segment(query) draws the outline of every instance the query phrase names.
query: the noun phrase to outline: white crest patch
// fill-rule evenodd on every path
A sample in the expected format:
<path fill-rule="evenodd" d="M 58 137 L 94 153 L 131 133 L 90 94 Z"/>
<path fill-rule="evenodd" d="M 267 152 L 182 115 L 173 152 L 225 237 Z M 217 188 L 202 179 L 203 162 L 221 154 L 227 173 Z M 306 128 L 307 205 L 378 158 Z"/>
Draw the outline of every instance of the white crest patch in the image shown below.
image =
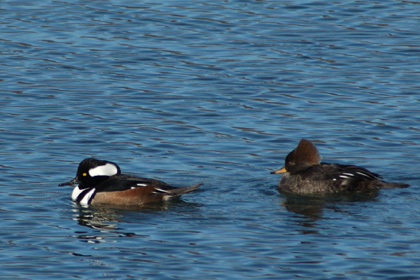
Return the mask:
<path fill-rule="evenodd" d="M 100 176 L 112 176 L 117 174 L 118 173 L 118 169 L 115 164 L 109 163 L 107 163 L 107 164 L 99 166 L 96 167 L 89 170 L 89 174 L 91 177 Z"/>

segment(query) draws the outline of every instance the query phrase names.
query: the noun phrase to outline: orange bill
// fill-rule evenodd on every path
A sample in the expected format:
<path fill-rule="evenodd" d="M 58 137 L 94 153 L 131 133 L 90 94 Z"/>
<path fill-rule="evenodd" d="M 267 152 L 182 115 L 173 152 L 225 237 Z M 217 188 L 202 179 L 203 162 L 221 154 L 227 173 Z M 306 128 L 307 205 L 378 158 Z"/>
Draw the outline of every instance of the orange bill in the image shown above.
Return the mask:
<path fill-rule="evenodd" d="M 287 172 L 286 168 L 284 167 L 280 168 L 282 169 L 276 170 L 271 172 L 271 174 L 278 174 Z"/>

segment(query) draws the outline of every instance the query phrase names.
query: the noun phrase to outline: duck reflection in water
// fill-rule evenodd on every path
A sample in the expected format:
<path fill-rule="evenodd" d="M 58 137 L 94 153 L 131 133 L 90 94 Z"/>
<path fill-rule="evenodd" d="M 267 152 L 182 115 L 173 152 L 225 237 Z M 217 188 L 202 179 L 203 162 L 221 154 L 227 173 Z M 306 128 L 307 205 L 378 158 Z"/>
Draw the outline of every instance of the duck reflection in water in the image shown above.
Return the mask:
<path fill-rule="evenodd" d="M 74 212 L 76 213 L 73 219 L 80 225 L 86 227 L 96 230 L 94 235 L 90 230 L 83 231 L 79 229 L 76 233 L 76 237 L 87 242 L 93 243 L 106 242 L 107 238 L 124 237 L 143 237 L 144 235 L 131 232 L 126 232 L 121 225 L 128 222 L 133 218 L 136 223 L 140 221 L 143 223 L 147 220 L 149 216 L 154 216 L 171 209 L 177 211 L 188 211 L 189 213 L 195 209 L 199 209 L 201 205 L 180 200 L 176 201 L 170 202 L 164 204 L 158 203 L 140 207 L 113 208 L 108 206 L 98 206 L 82 207 L 75 203 Z"/>
<path fill-rule="evenodd" d="M 329 209 L 337 212 L 341 212 L 340 208 L 340 204 L 344 202 L 358 202 L 375 201 L 377 196 L 378 196 L 378 192 L 363 193 L 353 194 L 340 194 L 324 196 L 311 196 L 297 195 L 283 192 L 280 190 L 278 191 L 284 196 L 284 200 L 282 201 L 282 205 L 289 211 L 306 216 L 308 218 L 315 220 L 323 218 L 324 209 Z"/>

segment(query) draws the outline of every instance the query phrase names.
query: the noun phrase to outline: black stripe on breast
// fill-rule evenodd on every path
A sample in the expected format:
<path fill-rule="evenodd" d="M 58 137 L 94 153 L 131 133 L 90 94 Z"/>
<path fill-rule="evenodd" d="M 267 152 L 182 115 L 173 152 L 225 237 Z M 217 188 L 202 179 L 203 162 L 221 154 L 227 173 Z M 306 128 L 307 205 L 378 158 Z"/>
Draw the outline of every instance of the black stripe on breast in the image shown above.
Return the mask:
<path fill-rule="evenodd" d="M 88 188 L 88 189 L 83 190 L 78 196 L 76 200 L 76 202 L 80 203 L 89 192 L 93 190 L 92 188 Z M 90 204 L 94 197 L 96 193 L 96 191 L 94 191 L 94 192 L 89 199 L 87 203 L 88 204 Z"/>

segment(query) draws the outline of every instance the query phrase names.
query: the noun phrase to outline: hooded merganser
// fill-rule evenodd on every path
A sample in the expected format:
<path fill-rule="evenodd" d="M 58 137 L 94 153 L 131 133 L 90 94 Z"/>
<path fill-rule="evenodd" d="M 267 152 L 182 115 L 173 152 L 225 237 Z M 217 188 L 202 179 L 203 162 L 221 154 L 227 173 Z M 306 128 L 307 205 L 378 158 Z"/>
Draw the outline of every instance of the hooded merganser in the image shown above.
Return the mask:
<path fill-rule="evenodd" d="M 305 139 L 301 139 L 297 147 L 287 155 L 284 168 L 270 172 L 273 174 L 286 173 L 279 182 L 279 188 L 284 191 L 299 194 L 329 194 L 345 192 L 356 193 L 354 192 L 373 191 L 382 188 L 401 188 L 408 187 L 408 184 L 386 182 L 382 180 L 381 176 L 362 167 L 351 165 L 345 165 L 333 163 L 326 163 L 320 162 L 321 158 L 314 144 Z"/>
<path fill-rule="evenodd" d="M 164 182 L 158 180 L 121 174 L 121 169 L 116 163 L 104 160 L 100 160 L 93 158 L 87 158 L 79 163 L 76 177 L 70 181 L 59 185 L 59 186 L 72 185 L 76 185 L 72 193 L 72 200 L 79 203 L 83 206 L 92 205 L 108 204 L 118 206 L 141 206 L 150 203 L 156 203 L 166 201 L 172 198 L 179 197 L 184 194 L 189 193 L 197 189 L 202 184 L 198 184 L 187 187 L 176 188 L 171 186 Z"/>

